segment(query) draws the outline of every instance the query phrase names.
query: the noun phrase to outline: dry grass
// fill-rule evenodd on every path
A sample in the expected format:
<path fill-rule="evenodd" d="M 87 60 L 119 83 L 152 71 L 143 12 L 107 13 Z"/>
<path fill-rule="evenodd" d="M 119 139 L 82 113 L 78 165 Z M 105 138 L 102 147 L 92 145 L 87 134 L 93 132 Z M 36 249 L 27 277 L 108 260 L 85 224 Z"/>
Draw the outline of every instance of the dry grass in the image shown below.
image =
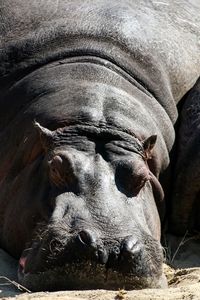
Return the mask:
<path fill-rule="evenodd" d="M 115 298 L 115 300 L 122 300 L 126 299 L 127 292 L 123 289 L 119 289 L 119 290 Z"/>

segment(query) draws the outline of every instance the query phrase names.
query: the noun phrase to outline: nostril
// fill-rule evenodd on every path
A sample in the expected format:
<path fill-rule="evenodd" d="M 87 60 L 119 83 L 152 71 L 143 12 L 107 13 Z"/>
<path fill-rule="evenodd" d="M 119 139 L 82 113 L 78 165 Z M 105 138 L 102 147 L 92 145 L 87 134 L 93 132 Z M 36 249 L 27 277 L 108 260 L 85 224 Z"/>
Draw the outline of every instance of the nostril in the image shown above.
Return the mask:
<path fill-rule="evenodd" d="M 133 250 L 134 248 L 137 244 L 137 240 L 134 238 L 132 237 L 130 237 L 124 241 L 123 249 L 129 251 Z"/>
<path fill-rule="evenodd" d="M 141 246 L 137 239 L 136 238 L 131 236 L 132 237 L 129 237 L 123 242 L 122 247 L 122 254 L 123 256 L 127 256 L 138 255 L 139 254 L 141 250 Z"/>
<path fill-rule="evenodd" d="M 102 248 L 99 248 L 98 251 L 98 259 L 99 263 L 104 265 L 105 264 L 107 263 L 108 259 L 108 254 L 106 250 Z"/>
<path fill-rule="evenodd" d="M 117 257 L 120 253 L 120 248 L 118 246 L 114 246 L 112 250 L 112 253 Z"/>
<path fill-rule="evenodd" d="M 79 231 L 78 237 L 81 243 L 88 246 L 91 246 L 96 244 L 96 239 L 94 235 L 89 232 L 85 230 L 84 230 L 80 232 Z"/>

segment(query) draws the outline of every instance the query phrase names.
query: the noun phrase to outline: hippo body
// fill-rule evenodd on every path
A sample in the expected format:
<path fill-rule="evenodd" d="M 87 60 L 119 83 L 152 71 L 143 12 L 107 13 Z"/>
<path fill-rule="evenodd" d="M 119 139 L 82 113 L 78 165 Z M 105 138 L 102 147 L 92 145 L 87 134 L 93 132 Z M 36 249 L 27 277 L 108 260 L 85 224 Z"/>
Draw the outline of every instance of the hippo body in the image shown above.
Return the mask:
<path fill-rule="evenodd" d="M 31 290 L 82 288 L 140 288 L 165 286 L 162 268 L 163 257 L 160 242 L 160 220 L 157 206 L 161 212 L 164 206 L 162 188 L 158 180 L 169 165 L 169 154 L 175 139 L 174 125 L 178 115 L 176 105 L 195 83 L 200 73 L 199 49 L 200 45 L 198 38 L 200 26 L 198 18 L 200 7 L 198 1 L 167 2 L 149 1 L 53 1 L 0 0 L 0 33 L 1 37 L 0 58 L 0 205 L 0 246 L 19 259 L 19 281 Z"/>

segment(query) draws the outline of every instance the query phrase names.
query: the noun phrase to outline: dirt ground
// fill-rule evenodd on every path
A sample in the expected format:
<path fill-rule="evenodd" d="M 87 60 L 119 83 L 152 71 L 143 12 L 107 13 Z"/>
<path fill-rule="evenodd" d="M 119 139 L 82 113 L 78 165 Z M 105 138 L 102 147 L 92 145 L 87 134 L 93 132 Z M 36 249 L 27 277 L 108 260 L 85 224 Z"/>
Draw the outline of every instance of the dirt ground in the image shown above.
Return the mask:
<path fill-rule="evenodd" d="M 40 300 L 81 300 L 85 299 L 96 300 L 128 300 L 132 299 L 137 300 L 164 299 L 162 300 L 179 299 L 200 299 L 200 235 L 189 237 L 186 235 L 182 238 L 176 238 L 168 235 L 165 249 L 168 265 L 164 263 L 164 270 L 168 280 L 169 288 L 157 290 L 155 289 L 151 289 L 132 291 L 119 290 L 119 291 L 94 290 L 82 291 L 72 291 L 49 293 L 30 293 L 22 291 L 20 286 L 18 285 L 16 276 L 17 262 L 0 249 L 0 298 L 4 299 L 29 300 L 39 299 Z"/>

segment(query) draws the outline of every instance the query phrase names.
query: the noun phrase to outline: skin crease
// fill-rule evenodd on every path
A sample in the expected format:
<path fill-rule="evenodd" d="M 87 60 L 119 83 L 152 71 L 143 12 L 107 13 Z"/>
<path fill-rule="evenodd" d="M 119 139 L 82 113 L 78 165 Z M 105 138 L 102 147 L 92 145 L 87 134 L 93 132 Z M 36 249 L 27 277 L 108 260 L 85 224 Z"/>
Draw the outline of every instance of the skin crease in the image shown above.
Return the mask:
<path fill-rule="evenodd" d="M 187 91 L 193 86 L 200 73 L 198 35 L 199 31 L 197 5 L 170 1 L 168 6 L 156 1 L 90 1 L 52 1 L 47 1 L 0 0 L 0 62 L 0 246 L 19 260 L 19 281 L 31 290 L 52 290 L 76 288 L 141 288 L 166 286 L 162 268 L 163 256 L 160 241 L 160 216 L 165 213 L 164 193 L 158 179 L 162 176 L 168 189 L 170 184 L 168 176 L 169 156 L 175 137 L 174 127 L 178 114 L 176 105 Z"/>

